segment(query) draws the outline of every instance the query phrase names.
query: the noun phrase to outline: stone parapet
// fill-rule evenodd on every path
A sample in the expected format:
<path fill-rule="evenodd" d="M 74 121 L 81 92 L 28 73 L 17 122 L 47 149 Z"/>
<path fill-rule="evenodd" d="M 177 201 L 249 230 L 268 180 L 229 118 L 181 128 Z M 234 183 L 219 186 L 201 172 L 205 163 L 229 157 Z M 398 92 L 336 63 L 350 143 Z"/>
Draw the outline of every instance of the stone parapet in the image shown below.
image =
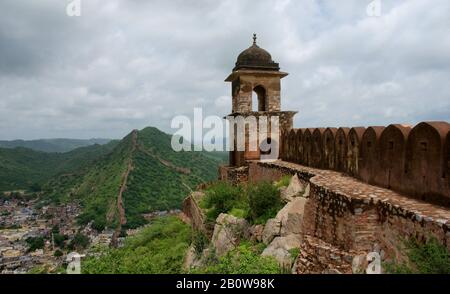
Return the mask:
<path fill-rule="evenodd" d="M 346 128 L 320 128 L 292 129 L 282 134 L 280 156 L 281 160 L 300 164 L 306 166 L 343 172 L 364 182 L 397 191 L 409 197 L 444 206 L 450 207 L 450 124 L 446 122 L 421 122 L 413 128 L 409 126 L 393 124 L 386 127 L 376 126 L 366 128 L 362 127 Z"/>
<path fill-rule="evenodd" d="M 391 190 L 370 185 L 340 172 L 312 168 L 293 163 L 281 161 L 274 162 L 249 162 L 249 181 L 270 180 L 278 180 L 284 175 L 291 175 L 296 174 L 303 183 L 310 184 L 310 192 L 304 209 L 303 228 L 303 233 L 307 236 L 321 240 L 336 249 L 348 252 L 370 252 L 375 248 L 380 248 L 385 259 L 398 259 L 403 258 L 405 254 L 402 250 L 403 241 L 412 237 L 422 241 L 434 237 L 450 250 L 450 209 L 408 197 Z"/>

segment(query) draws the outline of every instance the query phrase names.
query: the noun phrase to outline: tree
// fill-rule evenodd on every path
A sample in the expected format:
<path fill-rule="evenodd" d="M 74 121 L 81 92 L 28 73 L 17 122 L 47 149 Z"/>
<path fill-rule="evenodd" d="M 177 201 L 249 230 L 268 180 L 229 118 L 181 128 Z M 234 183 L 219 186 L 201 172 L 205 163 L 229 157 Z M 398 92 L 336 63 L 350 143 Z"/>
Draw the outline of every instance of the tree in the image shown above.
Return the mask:
<path fill-rule="evenodd" d="M 32 252 L 38 249 L 43 249 L 45 245 L 45 242 L 43 237 L 30 237 L 26 239 L 26 241 L 29 246 L 29 247 L 28 251 Z"/>
<path fill-rule="evenodd" d="M 77 233 L 74 237 L 72 241 L 70 243 L 68 247 L 70 250 L 79 249 L 84 249 L 89 245 L 90 241 L 89 237 L 86 236 L 81 233 Z"/>

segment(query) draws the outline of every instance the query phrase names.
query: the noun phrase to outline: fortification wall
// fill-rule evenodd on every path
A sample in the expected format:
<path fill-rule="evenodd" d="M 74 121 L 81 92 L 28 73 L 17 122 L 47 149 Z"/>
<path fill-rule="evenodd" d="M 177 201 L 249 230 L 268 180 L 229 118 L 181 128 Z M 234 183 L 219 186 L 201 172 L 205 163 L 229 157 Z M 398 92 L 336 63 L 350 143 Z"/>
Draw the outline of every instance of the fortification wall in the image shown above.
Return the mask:
<path fill-rule="evenodd" d="M 296 163 L 315 168 L 328 169 L 346 173 L 367 183 L 394 190 L 424 201 L 450 207 L 450 124 L 446 122 L 423 122 L 413 127 L 393 124 L 386 127 L 378 126 L 366 128 L 361 127 L 347 128 L 338 128 L 294 129 L 282 134 L 280 158 L 285 161 Z"/>
<path fill-rule="evenodd" d="M 450 250 L 450 210 L 443 207 L 406 197 L 391 190 L 370 185 L 339 172 L 308 167 L 288 162 L 280 161 L 268 163 L 269 162 L 249 162 L 248 181 L 258 181 L 265 180 L 274 181 L 279 180 L 282 176 L 297 174 L 304 185 L 310 184 L 310 192 L 305 206 L 303 220 L 303 231 L 305 239 L 310 241 L 302 243 L 303 255 L 299 257 L 297 267 L 299 273 L 315 273 L 335 269 L 341 272 L 351 272 L 351 266 L 353 257 L 375 251 L 382 252 L 382 260 L 403 259 L 405 252 L 401 250 L 405 240 L 413 238 L 424 241 L 432 237 L 436 238 Z"/>

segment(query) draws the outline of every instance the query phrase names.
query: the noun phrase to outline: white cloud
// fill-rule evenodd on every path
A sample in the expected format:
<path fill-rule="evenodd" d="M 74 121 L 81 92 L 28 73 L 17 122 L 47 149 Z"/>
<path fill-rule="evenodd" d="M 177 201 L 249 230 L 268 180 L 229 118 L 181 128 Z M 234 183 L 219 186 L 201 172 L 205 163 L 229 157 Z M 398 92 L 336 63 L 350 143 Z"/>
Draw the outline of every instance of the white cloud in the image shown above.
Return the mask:
<path fill-rule="evenodd" d="M 341 1 L 236 1 L 176 0 L 172 1 L 116 0 L 82 0 L 82 17 L 72 18 L 65 16 L 65 1 L 43 0 L 35 2 L 24 0 L 5 0 L 0 2 L 0 53 L 0 139 L 51 137 L 121 137 L 133 129 L 153 125 L 170 132 L 170 119 L 178 114 L 192 115 L 194 107 L 204 107 L 204 116 L 212 114 L 223 116 L 231 111 L 230 85 L 223 81 L 233 67 L 238 53 L 250 45 L 253 31 L 259 34 L 258 41 L 290 75 L 283 80 L 282 103 L 284 109 L 300 111 L 295 121 L 297 127 L 372 125 L 399 123 L 413 124 L 422 120 L 450 120 L 450 83 L 450 2 L 443 0 L 382 1 L 382 17 L 367 18 L 366 6 L 370 1 L 351 0 Z"/>

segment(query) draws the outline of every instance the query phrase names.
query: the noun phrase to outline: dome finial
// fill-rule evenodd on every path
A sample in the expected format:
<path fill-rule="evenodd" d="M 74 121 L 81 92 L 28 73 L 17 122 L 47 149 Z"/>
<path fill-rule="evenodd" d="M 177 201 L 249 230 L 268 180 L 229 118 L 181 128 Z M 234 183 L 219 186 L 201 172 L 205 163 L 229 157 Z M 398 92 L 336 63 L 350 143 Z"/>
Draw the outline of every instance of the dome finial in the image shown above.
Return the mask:
<path fill-rule="evenodd" d="M 255 32 L 253 35 L 253 45 L 256 45 L 257 36 Z"/>

